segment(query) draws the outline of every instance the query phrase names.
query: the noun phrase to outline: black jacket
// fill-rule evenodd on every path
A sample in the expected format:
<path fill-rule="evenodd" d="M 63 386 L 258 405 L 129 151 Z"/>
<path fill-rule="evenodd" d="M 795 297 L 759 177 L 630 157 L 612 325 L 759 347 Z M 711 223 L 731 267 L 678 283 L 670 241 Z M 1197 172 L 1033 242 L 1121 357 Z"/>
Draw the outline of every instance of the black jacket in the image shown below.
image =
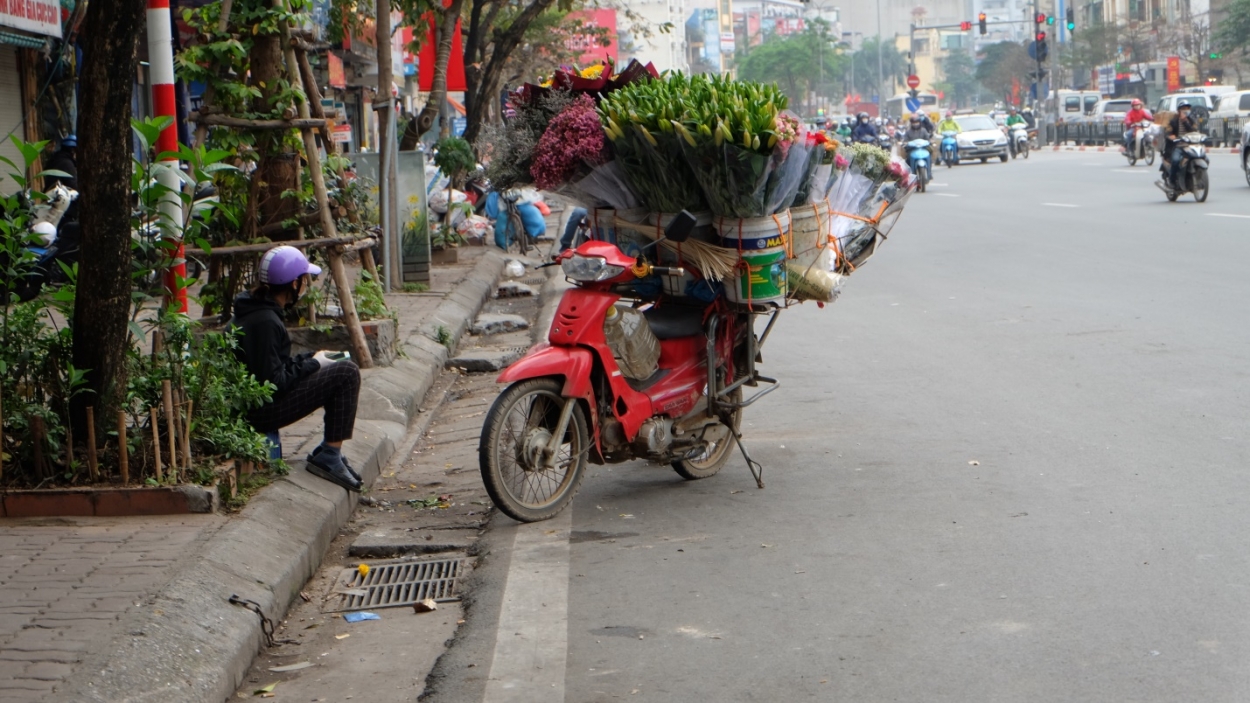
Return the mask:
<path fill-rule="evenodd" d="M 44 181 L 45 191 L 51 191 L 57 183 L 63 183 L 70 189 L 78 190 L 76 178 L 77 174 L 76 165 L 73 158 L 67 150 L 57 150 L 44 165 L 44 170 L 58 170 L 70 174 L 69 178 L 58 176 L 45 176 Z"/>
<path fill-rule="evenodd" d="M 238 355 L 240 360 L 259 381 L 272 383 L 276 386 L 275 399 L 290 391 L 301 380 L 317 371 L 320 367 L 310 354 L 290 355 L 291 342 L 282 318 L 282 309 L 276 302 L 262 298 L 255 298 L 248 292 L 244 292 L 235 297 L 231 327 L 240 331 Z"/>

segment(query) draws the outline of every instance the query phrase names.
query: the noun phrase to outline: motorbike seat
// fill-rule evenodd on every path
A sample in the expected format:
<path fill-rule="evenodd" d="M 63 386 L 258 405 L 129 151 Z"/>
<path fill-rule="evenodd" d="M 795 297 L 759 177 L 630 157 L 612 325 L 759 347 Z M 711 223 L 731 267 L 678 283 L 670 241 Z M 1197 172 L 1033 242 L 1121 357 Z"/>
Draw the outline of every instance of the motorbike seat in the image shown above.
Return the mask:
<path fill-rule="evenodd" d="M 704 307 L 691 306 L 670 303 L 656 307 L 645 310 L 644 315 L 653 333 L 657 339 L 661 340 L 700 335 L 704 334 L 703 325 Z"/>

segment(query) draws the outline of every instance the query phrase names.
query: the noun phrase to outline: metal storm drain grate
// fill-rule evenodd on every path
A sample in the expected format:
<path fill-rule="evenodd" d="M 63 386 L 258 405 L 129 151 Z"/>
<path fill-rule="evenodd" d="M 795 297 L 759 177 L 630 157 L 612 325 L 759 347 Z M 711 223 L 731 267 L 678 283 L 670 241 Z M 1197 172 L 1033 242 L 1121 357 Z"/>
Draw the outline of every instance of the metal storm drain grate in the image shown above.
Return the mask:
<path fill-rule="evenodd" d="M 427 560 L 403 560 L 369 563 L 368 575 L 361 575 L 358 568 L 344 569 L 337 579 L 327 599 L 325 612 L 336 612 L 407 606 L 429 598 L 442 602 L 458 600 L 457 583 L 465 571 L 467 558 L 463 555 Z"/>

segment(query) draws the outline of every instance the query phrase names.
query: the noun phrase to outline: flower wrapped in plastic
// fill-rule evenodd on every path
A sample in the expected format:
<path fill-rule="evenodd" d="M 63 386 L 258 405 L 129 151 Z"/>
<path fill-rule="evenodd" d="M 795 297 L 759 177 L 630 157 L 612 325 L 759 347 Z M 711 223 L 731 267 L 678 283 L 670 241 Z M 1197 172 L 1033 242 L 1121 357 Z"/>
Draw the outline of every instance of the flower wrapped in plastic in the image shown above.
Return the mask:
<path fill-rule="evenodd" d="M 798 192 L 810 175 L 810 154 L 813 148 L 796 117 L 789 113 L 780 113 L 774 118 L 772 129 L 754 134 L 747 128 L 738 135 L 721 120 L 709 131 L 678 124 L 682 139 L 682 148 L 705 195 L 710 209 L 717 217 L 752 218 L 772 215 L 791 206 Z"/>
<path fill-rule="evenodd" d="M 916 186 L 916 180 L 905 163 L 876 146 L 856 143 L 851 149 L 852 155 L 845 171 L 837 180 L 828 197 L 832 216 L 830 234 L 838 253 L 833 271 L 847 276 L 874 254 L 878 246 L 885 240 Z"/>

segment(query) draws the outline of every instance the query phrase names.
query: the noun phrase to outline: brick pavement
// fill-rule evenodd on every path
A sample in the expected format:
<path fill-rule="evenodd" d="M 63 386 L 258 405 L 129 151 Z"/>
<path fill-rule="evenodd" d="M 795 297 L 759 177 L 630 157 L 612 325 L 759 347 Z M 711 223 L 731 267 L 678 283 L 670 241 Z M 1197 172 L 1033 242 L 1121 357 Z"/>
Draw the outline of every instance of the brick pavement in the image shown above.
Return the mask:
<path fill-rule="evenodd" d="M 53 518 L 0 520 L 0 699 L 13 703 L 41 700 L 73 672 L 86 651 L 109 640 L 127 610 L 144 607 L 145 600 L 175 574 L 178 564 L 212 536 L 228 518 L 217 515 L 128 518 Z"/>

